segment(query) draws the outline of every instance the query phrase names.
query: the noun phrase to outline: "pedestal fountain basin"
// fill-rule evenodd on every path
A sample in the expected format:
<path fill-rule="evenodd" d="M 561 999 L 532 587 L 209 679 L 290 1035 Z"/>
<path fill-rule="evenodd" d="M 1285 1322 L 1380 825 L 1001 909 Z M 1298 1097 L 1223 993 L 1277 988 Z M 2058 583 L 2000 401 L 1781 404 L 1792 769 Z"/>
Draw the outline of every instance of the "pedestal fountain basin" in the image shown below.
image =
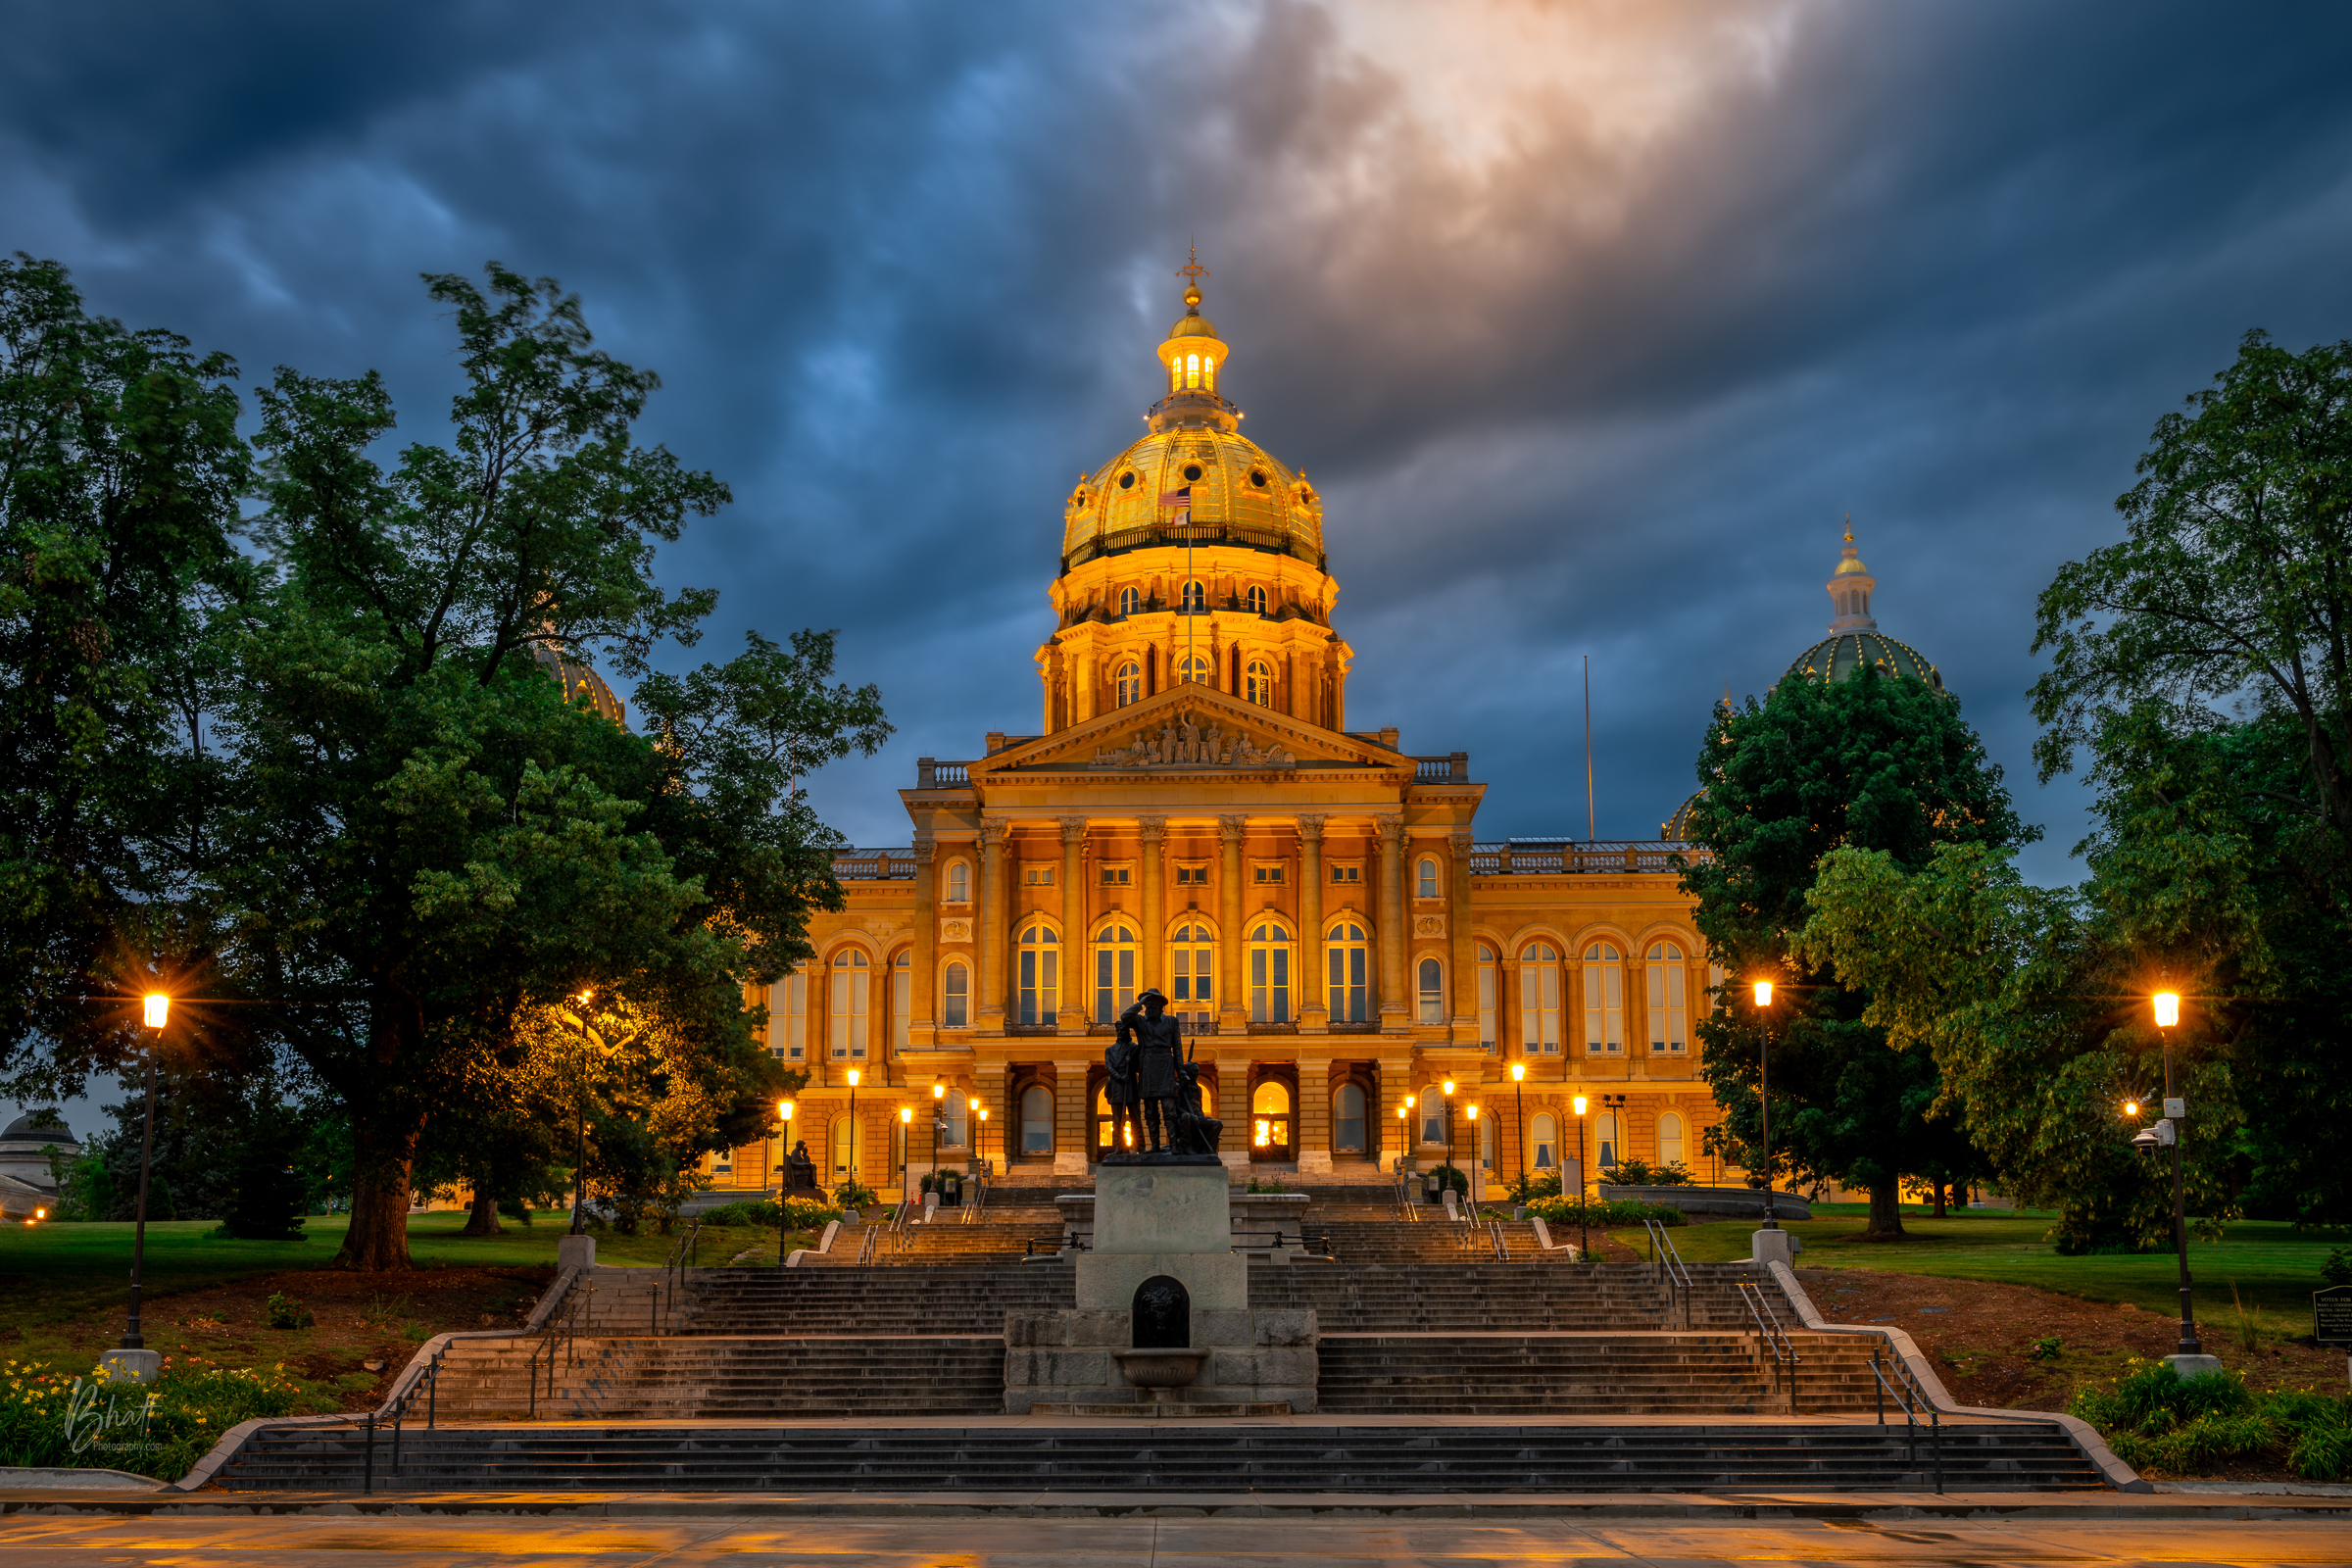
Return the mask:
<path fill-rule="evenodd" d="M 1206 1348 L 1147 1348 L 1113 1349 L 1110 1353 L 1130 1385 L 1152 1391 L 1155 1399 L 1160 1390 L 1189 1386 L 1195 1382 L 1209 1352 Z"/>

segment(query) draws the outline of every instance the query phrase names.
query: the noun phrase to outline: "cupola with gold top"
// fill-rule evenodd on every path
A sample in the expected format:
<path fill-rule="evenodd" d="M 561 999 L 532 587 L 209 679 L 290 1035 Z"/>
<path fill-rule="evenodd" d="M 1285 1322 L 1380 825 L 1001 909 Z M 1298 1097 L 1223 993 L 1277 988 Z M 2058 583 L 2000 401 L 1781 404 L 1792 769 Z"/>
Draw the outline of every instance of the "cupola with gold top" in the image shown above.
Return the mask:
<path fill-rule="evenodd" d="M 1789 667 L 1788 674 L 1811 680 L 1835 680 L 1867 663 L 1886 674 L 1913 676 L 1941 691 L 1940 673 L 1911 647 L 1879 631 L 1871 604 L 1876 582 L 1857 553 L 1849 515 L 1846 521 L 1841 558 L 1825 587 L 1833 602 L 1832 636 L 1804 652 Z"/>
<path fill-rule="evenodd" d="M 1059 630 L 1039 652 L 1048 733 L 1187 679 L 1209 682 L 1252 702 L 1336 729 L 1343 723 L 1345 674 L 1352 654 L 1329 627 L 1338 587 L 1325 569 L 1321 499 L 1308 480 L 1240 433 L 1244 413 L 1222 392 L 1230 349 L 1201 310 L 1200 278 L 1209 275 L 1195 258 L 1182 270 L 1185 309 L 1157 350 L 1157 375 L 1164 392 L 1146 414 L 1147 435 L 1078 481 L 1066 502 L 1060 570 L 1052 590 Z"/>

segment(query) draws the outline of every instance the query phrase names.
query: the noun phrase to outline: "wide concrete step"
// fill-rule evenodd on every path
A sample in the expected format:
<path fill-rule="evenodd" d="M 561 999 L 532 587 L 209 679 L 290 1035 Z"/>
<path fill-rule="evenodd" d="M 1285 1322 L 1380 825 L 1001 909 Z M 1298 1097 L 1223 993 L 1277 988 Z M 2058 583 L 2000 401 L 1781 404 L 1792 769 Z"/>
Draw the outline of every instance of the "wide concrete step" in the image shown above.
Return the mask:
<path fill-rule="evenodd" d="M 366 1472 L 379 1491 L 609 1490 L 612 1489 L 970 1492 L 1022 1490 L 1104 1491 L 1459 1493 L 1802 1490 L 1853 1492 L 1926 1490 L 1940 1476 L 1947 1491 L 2095 1490 L 2104 1483 L 2053 1422 L 1945 1427 L 1938 1448 L 1894 1427 L 1792 1422 L 1727 1426 L 1475 1427 L 1277 1425 L 1245 1427 L 1144 1425 L 1132 1428 L 856 1428 L 604 1426 L 458 1428 L 406 1432 L 396 1471 L 387 1439 L 345 1428 L 265 1430 L 250 1437 L 215 1481 L 227 1490 L 358 1490 Z"/>

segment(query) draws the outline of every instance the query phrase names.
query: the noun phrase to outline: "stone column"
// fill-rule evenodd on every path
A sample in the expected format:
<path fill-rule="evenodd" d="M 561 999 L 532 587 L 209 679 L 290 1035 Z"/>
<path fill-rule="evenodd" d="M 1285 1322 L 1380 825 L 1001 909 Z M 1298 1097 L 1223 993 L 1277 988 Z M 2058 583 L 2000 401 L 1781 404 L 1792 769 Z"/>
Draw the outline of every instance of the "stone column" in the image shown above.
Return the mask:
<path fill-rule="evenodd" d="M 1448 834 L 1448 935 L 1451 954 L 1453 1015 L 1452 1040 L 1457 1044 L 1481 1044 L 1478 1025 L 1476 946 L 1471 926 L 1472 830 L 1459 827 Z"/>
<path fill-rule="evenodd" d="M 1091 646 L 1082 650 L 1074 662 L 1077 667 L 1077 697 L 1073 721 L 1082 721 L 1098 715 L 1100 702 L 1099 691 L 1101 659 L 1099 650 Z"/>
<path fill-rule="evenodd" d="M 1514 949 L 1507 942 L 1498 954 L 1497 974 L 1497 1018 L 1496 1022 L 1498 1054 L 1506 1059 L 1516 1056 L 1528 1060 L 1531 1072 L 1537 1071 L 1538 1056 L 1530 1055 L 1527 1042 L 1520 1036 L 1518 1002 L 1521 964 Z"/>
<path fill-rule="evenodd" d="M 1141 839 L 1140 863 L 1142 905 L 1140 942 L 1139 989 L 1159 988 L 1160 975 L 1157 961 L 1164 952 L 1164 910 L 1162 890 L 1165 817 L 1146 816 L 1139 821 Z"/>
<path fill-rule="evenodd" d="M 1409 1028 L 1410 1011 L 1407 1004 L 1403 972 L 1405 903 L 1403 894 L 1402 816 L 1382 814 L 1375 819 L 1380 844 L 1381 912 L 1379 940 L 1379 1011 L 1382 1032 L 1400 1032 Z"/>
<path fill-rule="evenodd" d="M 1330 1073 L 1331 1063 L 1328 1058 L 1301 1056 L 1298 1062 L 1298 1093 L 1294 1112 L 1294 1150 L 1300 1174 L 1327 1173 L 1333 1170 Z"/>
<path fill-rule="evenodd" d="M 981 907 L 979 919 L 977 963 L 979 996 L 976 1021 L 980 1031 L 1002 1035 L 1004 1029 L 1004 949 L 1005 898 L 1004 867 L 1006 822 L 984 817 L 980 825 L 981 857 Z"/>
<path fill-rule="evenodd" d="M 1298 892 L 1299 929 L 1299 960 L 1297 981 L 1300 990 L 1300 1004 L 1297 1010 L 1301 1034 L 1327 1034 L 1329 1025 L 1325 953 L 1321 927 L 1323 887 L 1322 840 L 1326 817 L 1308 813 L 1298 817 L 1300 883 Z"/>
<path fill-rule="evenodd" d="M 1248 1013 L 1243 982 L 1246 971 L 1246 945 L 1243 928 L 1243 850 L 1247 817 L 1229 813 L 1218 818 L 1222 852 L 1221 872 L 1221 914 L 1223 934 L 1219 947 L 1222 996 L 1218 1012 L 1218 1032 L 1245 1035 Z"/>
<path fill-rule="evenodd" d="M 910 1003 L 907 1038 L 908 1050 L 932 1050 L 936 1042 L 935 1006 L 938 934 L 935 841 L 928 829 L 914 834 L 913 855 L 916 864 L 910 988 Z"/>
<path fill-rule="evenodd" d="M 1062 838 L 1061 898 L 1062 914 L 1060 999 L 1055 1020 L 1058 1033 L 1083 1034 L 1086 1026 L 1085 990 L 1089 946 L 1086 927 L 1089 917 L 1089 903 L 1083 879 L 1087 818 L 1075 815 L 1058 817 Z"/>

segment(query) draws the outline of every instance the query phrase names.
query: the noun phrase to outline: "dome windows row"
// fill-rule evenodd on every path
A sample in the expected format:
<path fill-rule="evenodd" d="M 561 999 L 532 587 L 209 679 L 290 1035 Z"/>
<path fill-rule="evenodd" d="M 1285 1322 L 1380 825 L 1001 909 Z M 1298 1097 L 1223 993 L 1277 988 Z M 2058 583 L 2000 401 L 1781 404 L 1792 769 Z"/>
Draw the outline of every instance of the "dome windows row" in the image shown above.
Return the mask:
<path fill-rule="evenodd" d="M 1251 659 L 1245 662 L 1243 696 L 1251 705 L 1271 709 L 1275 702 L 1275 674 L 1271 663 L 1261 659 Z M 1142 664 L 1131 659 L 1122 661 L 1114 669 L 1112 685 L 1116 707 L 1125 708 L 1140 702 L 1146 694 Z M 1173 666 L 1176 678 L 1181 683 L 1208 684 L 1212 675 L 1211 662 L 1204 656 L 1193 654 L 1180 658 Z"/>
<path fill-rule="evenodd" d="M 1245 477 L 1251 488 L 1262 491 L 1272 488 L 1272 479 L 1263 467 L 1252 466 Z M 1200 463 L 1189 463 L 1180 470 L 1182 479 L 1188 484 L 1202 481 L 1207 470 Z M 1141 480 L 1141 474 L 1130 468 L 1121 472 L 1115 482 L 1116 488 L 1122 491 L 1132 491 Z M 1298 498 L 1303 504 L 1308 498 L 1308 494 L 1302 485 Z"/>
<path fill-rule="evenodd" d="M 1172 354 L 1169 359 L 1169 391 L 1199 390 L 1215 391 L 1217 364 L 1215 355 L 1196 353 Z"/>
<path fill-rule="evenodd" d="M 1211 609 L 1206 587 L 1201 581 L 1195 579 L 1186 582 L 1180 590 L 1179 613 L 1207 613 Z M 1270 599 L 1263 585 L 1250 584 L 1232 600 L 1232 606 L 1248 613 L 1263 616 L 1269 612 Z M 1116 601 L 1118 615 L 1124 619 L 1153 609 L 1153 603 L 1138 587 L 1128 586 L 1119 590 Z"/>

